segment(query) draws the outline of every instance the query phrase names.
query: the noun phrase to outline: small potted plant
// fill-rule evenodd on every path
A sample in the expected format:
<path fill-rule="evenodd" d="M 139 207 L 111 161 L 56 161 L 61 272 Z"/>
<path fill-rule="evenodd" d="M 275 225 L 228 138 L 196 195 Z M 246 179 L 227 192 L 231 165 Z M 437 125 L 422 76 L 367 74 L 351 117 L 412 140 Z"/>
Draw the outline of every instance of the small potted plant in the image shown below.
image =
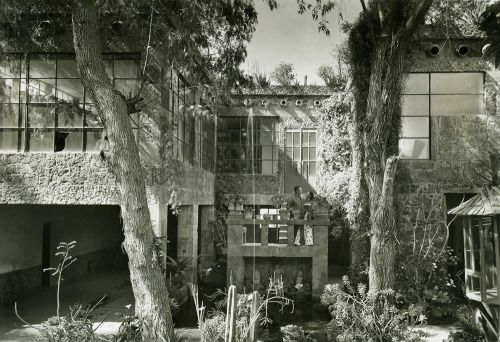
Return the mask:
<path fill-rule="evenodd" d="M 244 198 L 241 197 L 236 194 L 235 210 L 238 211 L 243 212 L 244 210 Z"/>
<path fill-rule="evenodd" d="M 228 197 L 228 209 L 230 212 L 235 210 L 236 195 L 234 194 L 230 194 Z"/>

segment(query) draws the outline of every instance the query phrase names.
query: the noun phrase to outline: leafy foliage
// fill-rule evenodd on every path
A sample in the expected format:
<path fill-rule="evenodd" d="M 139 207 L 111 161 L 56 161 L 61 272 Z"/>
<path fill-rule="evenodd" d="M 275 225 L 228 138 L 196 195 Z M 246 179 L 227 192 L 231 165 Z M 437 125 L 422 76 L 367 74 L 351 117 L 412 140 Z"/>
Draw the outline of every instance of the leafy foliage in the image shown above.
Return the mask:
<path fill-rule="evenodd" d="M 367 286 L 359 283 L 356 289 L 352 286 L 348 276 L 343 276 L 343 285 L 345 290 L 337 284 L 325 286 L 325 290 L 321 297 L 321 302 L 328 307 L 333 320 L 329 324 L 329 332 L 331 340 L 342 342 L 368 341 L 373 342 L 396 341 L 421 341 L 420 335 L 413 330 L 414 326 L 408 323 L 408 318 L 417 316 L 417 323 L 421 322 L 424 317 L 419 317 L 419 312 L 412 306 L 403 310 L 395 306 L 395 292 L 391 289 L 373 293 L 367 291 Z"/>
<path fill-rule="evenodd" d="M 295 325 L 287 325 L 285 326 L 280 328 L 281 332 L 283 336 L 283 342 L 314 342 L 317 340 L 313 338 L 306 334 L 303 328 Z"/>
<path fill-rule="evenodd" d="M 458 311 L 458 326 L 456 330 L 450 333 L 449 337 L 447 338 L 446 342 L 481 342 L 486 341 L 479 326 L 475 322 L 474 312 L 470 306 L 461 306 Z"/>
<path fill-rule="evenodd" d="M 271 79 L 272 79 L 282 86 L 287 87 L 293 86 L 299 84 L 294 73 L 294 68 L 293 64 L 284 62 L 280 62 L 278 66 L 272 71 L 271 75 Z"/>
<path fill-rule="evenodd" d="M 318 69 L 318 76 L 322 79 L 326 86 L 333 90 L 339 90 L 345 87 L 346 81 L 346 75 L 342 73 L 342 69 L 336 70 L 332 65 L 326 64 L 322 64 Z"/>

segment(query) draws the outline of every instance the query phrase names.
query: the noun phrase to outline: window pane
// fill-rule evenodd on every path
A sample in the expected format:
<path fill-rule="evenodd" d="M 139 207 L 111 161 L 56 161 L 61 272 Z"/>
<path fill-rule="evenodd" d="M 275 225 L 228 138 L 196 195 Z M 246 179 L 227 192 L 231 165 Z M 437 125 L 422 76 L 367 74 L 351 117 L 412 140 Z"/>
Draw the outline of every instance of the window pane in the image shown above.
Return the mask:
<path fill-rule="evenodd" d="M 17 152 L 18 148 L 18 131 L 6 131 L 0 130 L 0 151 L 5 152 Z"/>
<path fill-rule="evenodd" d="M 55 114 L 54 107 L 50 106 L 40 106 L 30 105 L 28 109 L 28 127 L 44 128 L 53 127 L 54 125 L 54 118 Z"/>
<path fill-rule="evenodd" d="M 431 94 L 483 94 L 483 73 L 433 73 L 431 76 Z"/>
<path fill-rule="evenodd" d="M 309 133 L 307 132 L 303 132 L 302 135 L 302 145 L 305 146 L 309 146 Z"/>
<path fill-rule="evenodd" d="M 309 149 L 307 148 L 302 148 L 302 160 L 309 160 Z"/>
<path fill-rule="evenodd" d="M 36 103 L 44 103 L 51 102 L 51 103 L 55 102 L 55 79 L 31 79 L 28 86 L 29 98 L 29 102 Z"/>
<path fill-rule="evenodd" d="M 298 132 L 293 132 L 293 146 L 300 146 L 300 133 Z"/>
<path fill-rule="evenodd" d="M 402 137 L 429 137 L 429 117 L 402 117 Z"/>
<path fill-rule="evenodd" d="M 56 132 L 55 145 L 55 152 L 82 152 L 83 140 L 83 135 L 82 131 L 71 131 L 59 130 Z"/>
<path fill-rule="evenodd" d="M 114 63 L 114 77 L 117 78 L 137 78 L 139 77 L 138 70 L 138 61 L 134 60 L 115 60 Z"/>
<path fill-rule="evenodd" d="M 429 139 L 406 139 L 401 138 L 399 141 L 399 154 L 401 158 L 406 159 L 429 159 Z"/>
<path fill-rule="evenodd" d="M 83 127 L 83 105 L 80 106 L 67 104 L 60 104 L 57 106 L 58 120 L 58 127 Z"/>
<path fill-rule="evenodd" d="M 16 103 L 20 102 L 19 94 L 20 84 L 20 79 L 0 79 L 0 103 Z"/>
<path fill-rule="evenodd" d="M 82 81 L 79 79 L 57 79 L 57 96 L 58 100 L 70 103 L 83 103 L 84 97 L 84 90 Z"/>
<path fill-rule="evenodd" d="M 309 162 L 309 177 L 315 177 L 316 175 L 316 163 L 314 162 Z"/>
<path fill-rule="evenodd" d="M 55 78 L 56 74 L 56 65 L 55 58 L 50 55 L 34 55 L 30 57 L 29 72 L 29 78 Z"/>
<path fill-rule="evenodd" d="M 316 148 L 310 148 L 309 155 L 309 159 L 312 160 L 316 160 Z"/>
<path fill-rule="evenodd" d="M 53 152 L 54 150 L 53 146 L 54 138 L 53 131 L 39 130 L 29 130 L 29 151 L 34 152 Z"/>
<path fill-rule="evenodd" d="M 102 130 L 98 130 L 94 131 L 87 131 L 86 134 L 87 138 L 86 151 L 89 152 L 100 152 L 101 148 L 101 145 L 103 145 L 102 149 L 103 148 L 104 148 L 105 143 L 103 139 L 103 135 L 104 131 Z"/>
<path fill-rule="evenodd" d="M 139 90 L 139 85 L 138 81 L 134 79 L 135 80 L 115 80 L 114 82 L 115 86 L 115 89 L 122 93 L 126 98 L 132 98 L 136 96 Z"/>
<path fill-rule="evenodd" d="M 429 116 L 429 95 L 402 95 L 402 109 L 401 116 Z"/>
<path fill-rule="evenodd" d="M 466 115 L 483 114 L 483 95 L 431 95 L 431 115 Z"/>
<path fill-rule="evenodd" d="M 298 147 L 294 147 L 293 150 L 293 160 L 298 161 L 300 161 L 300 148 Z"/>
<path fill-rule="evenodd" d="M 70 56 L 58 56 L 57 65 L 57 77 L 62 78 L 78 78 L 80 77 L 74 57 Z"/>
<path fill-rule="evenodd" d="M 20 56 L 18 55 L 4 55 L 0 56 L 0 78 L 5 78 L 3 77 L 9 78 L 14 77 L 20 77 L 20 69 L 21 63 Z"/>
<path fill-rule="evenodd" d="M 293 142 L 292 137 L 293 139 L 292 133 L 290 132 L 286 132 L 286 138 L 285 145 L 288 146 L 292 146 Z"/>
<path fill-rule="evenodd" d="M 273 136 L 273 132 L 259 132 L 260 134 L 260 144 L 265 145 L 269 145 L 273 144 L 272 138 Z"/>
<path fill-rule="evenodd" d="M 19 105 L 17 104 L 7 104 L 1 105 L 0 103 L 0 127 L 10 127 L 14 128 L 18 127 L 18 117 Z"/>
<path fill-rule="evenodd" d="M 314 147 L 316 146 L 316 132 L 310 132 L 309 135 L 309 146 Z"/>
<path fill-rule="evenodd" d="M 274 129 L 273 125 L 276 120 L 275 118 L 269 117 L 261 117 L 259 121 L 260 121 L 260 130 L 266 130 L 271 131 Z"/>
<path fill-rule="evenodd" d="M 403 94 L 429 94 L 429 74 L 423 73 L 422 74 L 418 73 L 411 73 L 413 74 L 408 74 L 404 81 Z"/>

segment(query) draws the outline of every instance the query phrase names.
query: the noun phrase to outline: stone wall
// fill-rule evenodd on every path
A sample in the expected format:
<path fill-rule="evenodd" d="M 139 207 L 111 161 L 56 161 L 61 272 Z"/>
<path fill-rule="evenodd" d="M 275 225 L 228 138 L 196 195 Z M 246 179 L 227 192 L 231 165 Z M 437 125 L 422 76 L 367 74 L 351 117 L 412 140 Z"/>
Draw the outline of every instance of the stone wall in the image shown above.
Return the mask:
<path fill-rule="evenodd" d="M 430 130 L 431 160 L 401 160 L 401 169 L 399 175 L 399 188 L 400 220 L 403 232 L 402 241 L 412 243 L 412 231 L 419 213 L 418 223 L 423 224 L 423 214 L 430 216 L 427 220 L 433 232 L 437 231 L 438 244 L 443 242 L 446 235 L 447 206 L 446 193 L 474 193 L 487 184 L 481 170 L 487 160 L 489 146 L 500 147 L 500 117 L 497 113 L 497 87 L 498 72 L 492 69 L 492 65 L 480 54 L 482 43 L 474 40 L 452 40 L 446 43 L 439 41 L 424 41 L 413 50 L 407 68 L 407 72 L 455 72 L 472 71 L 485 73 L 484 113 L 480 115 L 465 113 L 461 115 L 448 116 L 444 115 L 431 116 Z M 431 42 L 443 47 L 438 57 L 427 57 L 426 48 Z M 465 57 L 458 57 L 455 53 L 455 47 L 461 44 L 466 44 L 471 52 Z M 417 236 L 423 233 L 419 230 Z"/>

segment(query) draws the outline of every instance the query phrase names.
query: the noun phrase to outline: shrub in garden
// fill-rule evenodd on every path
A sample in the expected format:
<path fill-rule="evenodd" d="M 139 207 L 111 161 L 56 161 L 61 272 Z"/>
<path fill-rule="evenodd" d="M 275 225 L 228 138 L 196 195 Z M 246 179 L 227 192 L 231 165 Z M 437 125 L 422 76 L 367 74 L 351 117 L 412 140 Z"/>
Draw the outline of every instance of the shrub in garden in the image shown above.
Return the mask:
<path fill-rule="evenodd" d="M 476 323 L 473 308 L 468 306 L 461 306 L 458 310 L 457 319 L 458 317 L 458 326 L 456 330 L 450 333 L 447 342 L 481 342 L 486 341 L 480 327 Z"/>
<path fill-rule="evenodd" d="M 391 290 L 386 290 L 375 293 L 368 293 L 366 284 L 358 284 L 356 290 L 351 284 L 348 277 L 343 276 L 343 289 L 337 284 L 326 286 L 320 301 L 329 308 L 332 319 L 328 326 L 329 339 L 333 341 L 344 342 L 378 342 L 399 341 L 412 342 L 421 341 L 421 334 L 414 329 L 415 325 L 409 323 L 411 317 L 417 317 L 414 324 L 422 324 L 423 318 L 413 305 L 406 309 L 401 309 L 395 306 L 395 292 Z"/>
<path fill-rule="evenodd" d="M 295 325 L 289 325 L 285 326 L 280 328 L 280 329 L 283 336 L 283 342 L 316 342 L 316 340 L 306 334 L 303 328 Z"/>

